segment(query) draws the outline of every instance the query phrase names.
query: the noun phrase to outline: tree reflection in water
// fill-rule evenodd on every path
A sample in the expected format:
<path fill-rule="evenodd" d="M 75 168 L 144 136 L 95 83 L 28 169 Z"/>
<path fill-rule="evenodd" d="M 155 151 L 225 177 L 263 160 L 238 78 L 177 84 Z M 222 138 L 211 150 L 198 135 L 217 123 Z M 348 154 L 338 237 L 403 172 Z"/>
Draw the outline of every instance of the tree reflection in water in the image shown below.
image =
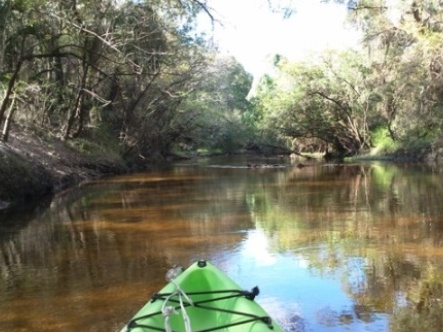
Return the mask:
<path fill-rule="evenodd" d="M 17 227 L 3 223 L 0 229 L 0 330 L 34 331 L 63 329 L 85 331 L 118 330 L 150 296 L 164 284 L 166 271 L 174 263 L 186 265 L 200 258 L 211 260 L 246 288 L 259 285 L 262 292 L 258 299 L 288 331 L 340 331 L 344 330 L 440 331 L 442 326 L 443 258 L 443 183 L 441 174 L 432 169 L 379 164 L 307 166 L 303 168 L 289 167 L 251 169 L 243 162 L 232 167 L 209 165 L 180 166 L 167 170 L 127 176 L 89 183 L 56 197 L 49 209 Z"/>

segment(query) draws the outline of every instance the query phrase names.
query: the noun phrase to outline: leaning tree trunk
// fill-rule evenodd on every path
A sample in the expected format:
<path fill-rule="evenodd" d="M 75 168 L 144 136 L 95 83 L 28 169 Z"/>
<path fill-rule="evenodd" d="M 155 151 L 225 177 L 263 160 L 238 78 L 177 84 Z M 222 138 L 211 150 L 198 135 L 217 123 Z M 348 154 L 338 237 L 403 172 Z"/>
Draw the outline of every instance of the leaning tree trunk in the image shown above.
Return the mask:
<path fill-rule="evenodd" d="M 0 106 L 0 125 L 2 124 L 2 120 L 4 117 L 9 104 L 10 104 L 11 95 L 13 95 L 13 90 L 21 68 L 23 61 L 19 60 L 11 77 L 8 83 L 8 86 L 4 97 L 2 102 Z M 5 125 L 6 133 L 9 129 L 8 130 L 10 120 L 9 118 L 9 122 L 5 120 Z M 0 136 L 0 141 L 2 141 L 6 142 L 7 140 L 7 134 L 6 137 L 2 134 L 1 138 Z M 12 111 L 10 111 L 9 114 L 12 118 Z"/>
<path fill-rule="evenodd" d="M 15 108 L 14 109 L 15 98 L 15 93 L 14 96 L 12 99 L 6 118 L 4 124 L 4 126 L 1 137 L 3 142 L 7 142 L 8 140 L 10 128 L 10 124 L 11 124 Z"/>

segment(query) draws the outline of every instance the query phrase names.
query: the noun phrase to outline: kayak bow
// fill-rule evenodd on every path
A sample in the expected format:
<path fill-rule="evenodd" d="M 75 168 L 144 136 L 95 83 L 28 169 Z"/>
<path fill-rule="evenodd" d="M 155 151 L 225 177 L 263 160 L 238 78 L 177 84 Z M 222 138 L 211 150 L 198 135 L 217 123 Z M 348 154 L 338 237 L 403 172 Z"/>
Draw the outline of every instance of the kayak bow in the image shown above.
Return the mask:
<path fill-rule="evenodd" d="M 253 300 L 259 293 L 258 287 L 254 287 L 251 291 L 242 290 L 238 285 L 216 267 L 208 262 L 202 260 L 193 264 L 176 277 L 169 278 L 170 282 L 158 293 L 154 294 L 150 301 L 143 307 L 136 314 L 120 332 L 145 332 L 149 331 L 182 332 L 206 332 L 213 331 L 236 332 L 264 332 L 268 331 L 283 332 L 281 328 L 273 321 L 262 307 Z"/>

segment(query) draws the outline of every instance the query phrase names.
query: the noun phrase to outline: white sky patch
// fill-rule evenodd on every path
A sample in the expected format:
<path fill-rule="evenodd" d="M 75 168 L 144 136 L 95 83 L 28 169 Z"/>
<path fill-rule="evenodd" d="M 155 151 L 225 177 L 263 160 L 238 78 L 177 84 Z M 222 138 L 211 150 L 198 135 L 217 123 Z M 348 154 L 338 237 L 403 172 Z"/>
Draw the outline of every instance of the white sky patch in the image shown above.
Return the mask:
<path fill-rule="evenodd" d="M 288 19 L 284 20 L 281 14 L 271 13 L 265 1 L 251 0 L 211 0 L 210 5 L 215 11 L 215 16 L 224 23 L 224 28 L 217 24 L 214 28 L 214 35 L 220 46 L 222 52 L 232 55 L 252 74 L 260 74 L 264 72 L 271 56 L 275 54 L 281 54 L 293 60 L 306 56 L 311 52 L 318 52 L 328 48 L 341 48 L 355 46 L 358 40 L 358 34 L 350 29 L 345 29 L 344 24 L 346 16 L 346 6 L 333 3 L 322 3 L 318 0 L 296 0 L 296 12 Z M 203 25 L 210 35 L 209 23 L 205 22 Z"/>
<path fill-rule="evenodd" d="M 258 266 L 269 266 L 274 265 L 277 261 L 276 255 L 271 253 L 269 249 L 269 244 L 267 236 L 263 232 L 262 230 L 256 230 L 248 233 L 248 235 L 244 242 L 243 247 L 243 253 L 246 257 L 254 259 Z"/>

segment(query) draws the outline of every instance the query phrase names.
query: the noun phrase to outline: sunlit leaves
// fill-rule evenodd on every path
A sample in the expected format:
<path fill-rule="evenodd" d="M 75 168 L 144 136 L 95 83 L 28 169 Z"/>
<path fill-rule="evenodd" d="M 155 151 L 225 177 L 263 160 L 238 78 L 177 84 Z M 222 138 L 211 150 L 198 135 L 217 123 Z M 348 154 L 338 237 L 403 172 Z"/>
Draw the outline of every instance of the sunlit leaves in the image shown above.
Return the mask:
<path fill-rule="evenodd" d="M 354 153 L 367 144 L 367 127 L 366 120 L 371 104 L 365 89 L 366 79 L 368 69 L 363 62 L 360 54 L 353 52 L 331 53 L 326 54 L 314 63 L 294 63 L 283 61 L 279 63 L 277 75 L 274 79 L 272 85 L 264 84 L 259 87 L 259 103 L 264 110 L 265 118 L 264 124 L 271 130 L 275 130 L 288 138 L 317 138 L 331 145 L 345 153 Z"/>
<path fill-rule="evenodd" d="M 363 33 L 364 52 L 325 53 L 308 63 L 290 63 L 285 60 L 275 62 L 276 75 L 263 78 L 257 90 L 258 97 L 254 101 L 264 116 L 261 124 L 269 129 L 273 128 L 279 134 L 288 137 L 317 137 L 327 142 L 335 149 L 347 154 L 353 154 L 371 145 L 370 132 L 381 128 L 390 135 L 389 139 L 396 142 L 393 146 L 399 147 L 401 143 L 413 148 L 413 141 L 432 142 L 442 135 L 443 107 L 440 101 L 442 94 L 443 61 L 441 55 L 443 35 L 441 25 L 442 5 L 437 1 L 371 1 L 347 1 L 350 16 L 356 25 Z"/>
<path fill-rule="evenodd" d="M 442 44 L 441 16 L 443 9 L 438 1 L 431 0 L 423 1 L 394 1 L 386 2 L 387 10 L 383 11 L 374 11 L 362 6 L 360 11 L 355 13 L 354 17 L 368 23 L 362 28 L 367 38 L 373 67 L 379 67 L 373 76 L 380 84 L 376 87 L 379 95 L 383 97 L 386 112 L 383 113 L 393 137 L 405 141 L 410 141 L 411 137 L 420 138 L 427 136 L 432 139 L 440 134 L 437 123 L 441 123 L 441 105 L 437 102 L 440 88 L 440 69 L 433 70 L 438 67 Z"/>

